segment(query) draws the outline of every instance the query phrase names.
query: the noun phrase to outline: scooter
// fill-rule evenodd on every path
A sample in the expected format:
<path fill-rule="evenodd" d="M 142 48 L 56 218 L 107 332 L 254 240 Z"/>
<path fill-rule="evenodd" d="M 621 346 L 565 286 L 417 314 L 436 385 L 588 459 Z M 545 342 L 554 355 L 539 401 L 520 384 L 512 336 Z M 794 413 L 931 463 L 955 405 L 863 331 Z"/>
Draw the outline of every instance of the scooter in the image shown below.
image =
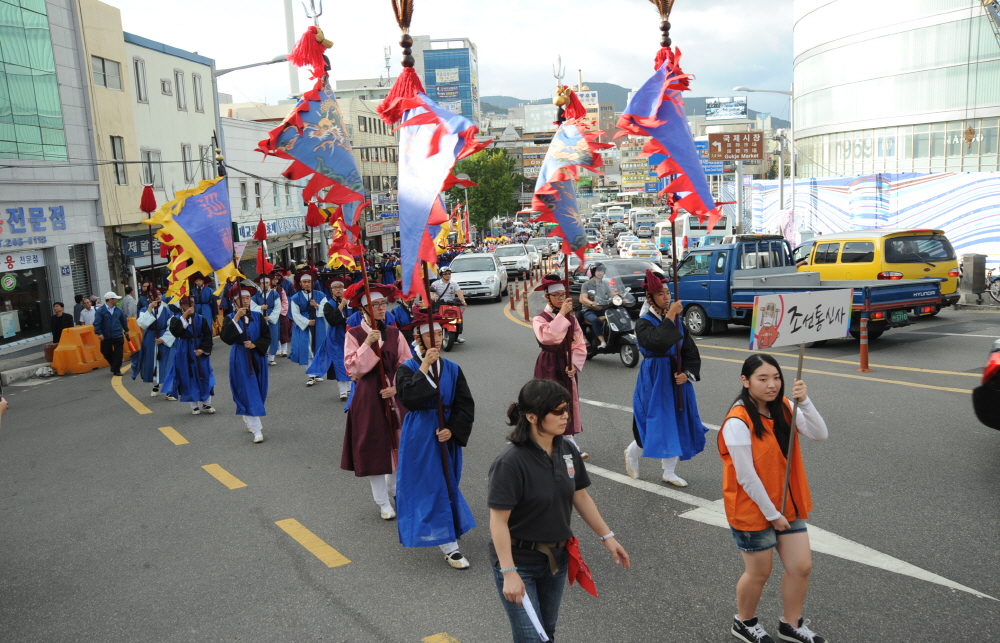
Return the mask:
<path fill-rule="evenodd" d="M 629 287 L 624 292 L 613 294 L 608 301 L 599 299 L 595 302 L 604 307 L 599 313 L 599 318 L 603 326 L 606 348 L 599 348 L 599 342 L 589 322 L 583 317 L 583 309 L 577 313 L 577 318 L 584 332 L 584 336 L 587 343 L 587 357 L 588 361 L 598 354 L 618 354 L 623 364 L 629 368 L 635 367 L 639 360 L 639 353 L 634 332 L 634 324 L 626 307 L 634 302 L 634 298 L 631 294 Z"/>
<path fill-rule="evenodd" d="M 439 308 L 440 314 L 450 322 L 443 327 L 442 344 L 441 349 L 446 352 L 450 352 L 456 343 L 459 334 L 458 330 L 463 320 L 463 307 L 455 305 L 443 304 Z"/>

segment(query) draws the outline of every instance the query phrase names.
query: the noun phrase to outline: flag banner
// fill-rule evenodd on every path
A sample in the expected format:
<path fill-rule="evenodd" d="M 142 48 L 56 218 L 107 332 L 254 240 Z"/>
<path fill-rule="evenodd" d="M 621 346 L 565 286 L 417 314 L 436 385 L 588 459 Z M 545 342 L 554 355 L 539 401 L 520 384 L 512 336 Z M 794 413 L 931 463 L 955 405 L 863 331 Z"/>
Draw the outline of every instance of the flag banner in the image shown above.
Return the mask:
<path fill-rule="evenodd" d="M 202 182 L 195 189 L 179 191 L 174 199 L 164 204 L 148 219 L 141 222 L 147 225 L 160 225 L 161 229 L 156 233 L 162 244 L 171 246 L 168 267 L 170 271 L 167 295 L 172 298 L 178 298 L 188 294 L 188 278 L 197 273 L 207 275 L 214 271 L 218 275 L 218 295 L 227 281 L 243 277 L 234 261 L 233 229 L 227 180 L 224 176 Z"/>
<path fill-rule="evenodd" d="M 327 265 L 332 268 L 345 267 L 351 270 L 357 269 L 356 257 L 364 253 L 364 248 L 356 242 L 360 236 L 360 227 L 349 222 L 357 219 L 357 214 L 367 206 L 369 201 L 362 202 L 352 202 L 331 210 L 326 210 L 332 235 L 332 239 L 328 251 Z"/>
<path fill-rule="evenodd" d="M 852 310 L 853 288 L 815 292 L 793 293 L 782 295 L 755 296 L 750 338 L 750 350 L 768 350 L 778 347 L 848 337 Z"/>
<path fill-rule="evenodd" d="M 352 145 L 340 110 L 327 75 L 323 75 L 311 91 L 305 92 L 301 100 L 284 121 L 270 132 L 269 137 L 259 143 L 257 151 L 293 161 L 283 174 L 287 178 L 294 180 L 310 177 L 302 196 L 304 203 L 313 200 L 340 205 L 363 201 L 363 183 L 354 158 Z"/>
<path fill-rule="evenodd" d="M 667 157 L 657 166 L 657 176 L 661 178 L 673 176 L 673 180 L 660 193 L 680 193 L 676 205 L 697 217 L 703 224 L 707 218 L 710 232 L 722 215 L 714 201 L 688 124 L 681 92 L 689 89 L 690 76 L 682 72 L 680 65 L 681 50 L 663 48 L 657 60 L 658 64 L 655 72 L 632 97 L 617 124 L 620 130 L 614 138 L 630 134 L 650 138 L 643 150 L 645 155 L 662 154 Z M 677 215 L 675 209 L 670 221 Z"/>
<path fill-rule="evenodd" d="M 562 251 L 566 254 L 575 253 L 582 259 L 588 244 L 583 220 L 577 208 L 575 186 L 581 167 L 596 172 L 604 165 L 598 150 L 614 146 L 596 142 L 597 137 L 604 132 L 590 131 L 584 119 L 572 119 L 561 124 L 550 144 L 539 172 L 531 209 L 541 214 L 532 220 L 556 223 L 555 227 L 551 230 L 549 236 L 561 236 L 563 240 Z"/>
<path fill-rule="evenodd" d="M 449 216 L 440 196 L 440 192 L 460 183 L 451 173 L 457 161 L 487 147 L 493 141 L 478 142 L 475 137 L 479 130 L 469 119 L 441 108 L 423 93 L 419 91 L 415 97 L 398 99 L 404 111 L 400 126 L 398 196 L 403 290 L 407 295 L 426 295 L 422 279 L 421 260 L 436 265 L 437 251 L 435 240 L 441 230 L 436 228 L 448 222 Z"/>

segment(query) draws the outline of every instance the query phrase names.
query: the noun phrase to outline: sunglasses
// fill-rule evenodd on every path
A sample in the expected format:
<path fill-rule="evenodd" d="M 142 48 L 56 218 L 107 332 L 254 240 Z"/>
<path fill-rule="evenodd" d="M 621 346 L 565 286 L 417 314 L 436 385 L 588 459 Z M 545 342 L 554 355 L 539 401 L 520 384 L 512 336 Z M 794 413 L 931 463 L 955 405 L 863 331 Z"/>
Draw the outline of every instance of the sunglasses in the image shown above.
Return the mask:
<path fill-rule="evenodd" d="M 569 415 L 570 410 L 567 404 L 561 407 L 550 411 L 549 410 L 549 414 L 558 416 Z"/>

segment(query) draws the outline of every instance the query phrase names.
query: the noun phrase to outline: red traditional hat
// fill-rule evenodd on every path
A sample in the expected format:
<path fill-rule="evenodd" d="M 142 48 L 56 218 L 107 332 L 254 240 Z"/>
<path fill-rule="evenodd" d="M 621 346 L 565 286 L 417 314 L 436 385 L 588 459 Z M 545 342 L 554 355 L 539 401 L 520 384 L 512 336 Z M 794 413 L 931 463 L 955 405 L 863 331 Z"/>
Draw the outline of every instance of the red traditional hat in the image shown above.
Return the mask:
<path fill-rule="evenodd" d="M 326 286 L 329 290 L 333 284 L 338 282 L 342 284 L 346 287 L 350 284 L 350 280 L 348 276 L 344 275 L 335 275 L 326 280 L 325 283 Z"/>
<path fill-rule="evenodd" d="M 665 282 L 655 273 L 650 269 L 646 269 L 645 278 L 642 284 L 643 290 L 649 294 L 651 294 L 667 288 L 667 282 Z"/>
<path fill-rule="evenodd" d="M 566 290 L 566 282 L 557 275 L 553 274 L 543 276 L 542 283 L 533 290 L 548 293 L 551 286 L 562 286 L 562 290 Z"/>
<path fill-rule="evenodd" d="M 360 281 L 350 286 L 345 292 L 345 296 L 349 299 L 349 307 L 358 307 L 362 306 L 361 301 L 365 294 L 364 282 Z M 396 286 L 371 283 L 368 288 L 372 294 L 378 293 L 390 301 L 394 301 L 396 297 Z"/>
<path fill-rule="evenodd" d="M 205 275 L 200 272 L 195 272 L 189 277 L 188 281 L 193 282 L 199 278 L 204 280 L 209 285 L 212 281 L 211 277 Z"/>
<path fill-rule="evenodd" d="M 311 279 L 314 285 L 319 281 L 317 273 L 313 270 L 309 268 L 306 268 L 296 273 L 294 277 L 294 283 L 296 290 L 301 289 L 300 282 L 302 277 L 308 275 Z"/>
<path fill-rule="evenodd" d="M 241 295 L 241 291 L 246 290 L 250 293 L 251 297 L 259 291 L 255 283 L 245 278 L 243 281 L 234 282 L 229 289 L 227 294 L 230 299 L 236 299 Z"/>

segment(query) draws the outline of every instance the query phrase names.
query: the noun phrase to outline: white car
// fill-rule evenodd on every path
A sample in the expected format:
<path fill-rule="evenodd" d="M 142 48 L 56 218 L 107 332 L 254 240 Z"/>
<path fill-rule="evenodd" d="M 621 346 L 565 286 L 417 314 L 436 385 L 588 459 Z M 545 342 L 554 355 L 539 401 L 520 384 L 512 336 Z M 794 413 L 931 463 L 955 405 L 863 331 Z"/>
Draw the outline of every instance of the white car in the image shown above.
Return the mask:
<path fill-rule="evenodd" d="M 529 246 L 533 246 L 541 253 L 542 257 L 548 257 L 555 252 L 553 245 L 549 238 L 543 237 L 538 237 L 529 240 L 527 244 Z"/>
<path fill-rule="evenodd" d="M 624 234 L 620 234 L 617 239 L 617 249 L 620 254 L 623 250 L 629 243 L 638 241 L 638 238 L 634 235 L 626 233 Z"/>
<path fill-rule="evenodd" d="M 449 266 L 452 271 L 452 278 L 458 285 L 465 297 L 475 298 L 480 297 L 499 301 L 507 288 L 508 280 L 507 271 L 503 269 L 502 264 L 492 253 L 476 253 L 474 254 L 463 254 L 456 257 Z"/>
<path fill-rule="evenodd" d="M 647 259 L 653 261 L 659 265 L 661 261 L 660 253 L 654 244 L 647 241 L 633 241 L 621 253 L 621 257 Z"/>
<path fill-rule="evenodd" d="M 531 268 L 531 258 L 527 250 L 523 244 L 510 244 L 497 247 L 494 252 L 495 256 L 500 260 L 509 277 L 518 276 L 523 279 L 527 276 Z"/>
<path fill-rule="evenodd" d="M 541 265 L 542 257 L 540 250 L 536 247 L 528 243 L 525 247 L 531 259 L 532 267 L 537 267 Z"/>

